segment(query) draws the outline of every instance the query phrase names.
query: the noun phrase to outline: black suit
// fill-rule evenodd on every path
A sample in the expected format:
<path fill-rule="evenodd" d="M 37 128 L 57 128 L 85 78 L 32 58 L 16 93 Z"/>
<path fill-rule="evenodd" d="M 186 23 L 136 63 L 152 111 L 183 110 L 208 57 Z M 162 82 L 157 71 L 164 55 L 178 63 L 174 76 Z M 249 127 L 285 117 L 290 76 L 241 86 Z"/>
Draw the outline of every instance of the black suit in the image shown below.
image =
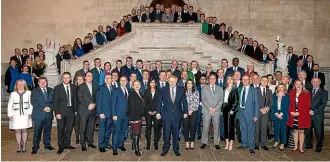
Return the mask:
<path fill-rule="evenodd" d="M 150 22 L 152 22 L 153 18 L 152 20 L 152 15 L 150 12 L 148 15 L 145 13 L 143 14 L 142 15 L 142 22 L 146 22 L 149 18 Z"/>
<path fill-rule="evenodd" d="M 187 18 L 187 22 L 192 21 L 197 22 L 197 14 L 194 12 L 190 14 L 191 13 L 188 13 L 186 14 Z"/>
<path fill-rule="evenodd" d="M 159 75 L 160 69 L 158 73 L 158 71 L 156 68 L 155 70 L 151 71 L 150 76 L 151 79 L 156 79 L 154 80 L 159 81 Z"/>
<path fill-rule="evenodd" d="M 161 23 L 162 19 L 162 16 L 164 12 L 163 11 L 159 11 L 159 13 L 158 15 L 156 9 L 154 12 L 153 10 L 152 17 L 153 19 L 152 22 L 156 21 L 154 20 L 159 20 Z"/>
<path fill-rule="evenodd" d="M 160 93 L 158 89 L 156 89 L 156 90 L 153 97 L 150 89 L 149 89 L 145 92 L 144 96 L 145 106 L 145 112 L 146 126 L 146 130 L 145 135 L 147 142 L 147 146 L 151 147 L 150 146 L 151 136 L 152 130 L 151 132 L 152 127 L 152 123 L 153 121 L 154 131 L 154 141 L 155 145 L 157 145 L 160 139 L 161 135 L 161 120 L 156 119 L 155 115 L 150 115 L 149 112 L 154 112 L 156 111 L 156 107 L 159 95 L 161 95 L 158 93 Z"/>
<path fill-rule="evenodd" d="M 57 130 L 58 138 L 58 148 L 63 149 L 70 146 L 70 141 L 74 123 L 75 107 L 76 90 L 76 86 L 72 84 L 70 84 L 69 89 L 65 89 L 64 84 L 60 84 L 54 87 L 54 101 L 53 99 L 54 106 L 54 110 L 56 115 L 60 114 L 61 115 L 61 119 L 57 119 L 57 126 L 58 132 Z"/>
<path fill-rule="evenodd" d="M 304 85 L 306 90 L 310 91 L 311 92 L 313 88 L 313 85 L 311 84 L 312 83 L 306 80 L 305 81 L 305 85 Z"/>
<path fill-rule="evenodd" d="M 181 71 L 180 71 L 176 69 L 173 71 L 171 68 L 172 74 L 173 75 L 175 75 L 179 81 L 180 79 L 181 81 Z"/>
<path fill-rule="evenodd" d="M 180 17 L 181 17 L 182 22 L 181 20 L 182 23 L 188 22 L 187 21 L 186 13 L 185 15 L 182 11 L 180 16 L 179 17 L 179 13 L 177 12 L 175 12 L 174 15 L 173 22 L 176 23 L 179 18 Z"/>
<path fill-rule="evenodd" d="M 214 33 L 214 34 L 216 40 L 227 41 L 229 38 L 228 32 L 224 31 L 224 34 L 222 31 L 218 31 Z"/>
<path fill-rule="evenodd" d="M 312 62 L 309 68 L 309 64 L 308 63 L 304 64 L 302 68 L 303 68 L 304 72 L 305 70 L 307 75 L 307 80 L 310 81 L 312 79 L 310 75 L 313 71 L 313 67 L 314 63 Z"/>
<path fill-rule="evenodd" d="M 290 69 L 295 68 L 298 60 L 298 56 L 297 55 L 292 53 L 291 57 L 289 58 L 288 59 L 288 69 Z"/>
<path fill-rule="evenodd" d="M 137 15 L 133 17 L 132 16 L 132 21 L 135 22 L 143 22 L 142 15 L 141 15 L 139 20 L 139 17 Z"/>
<path fill-rule="evenodd" d="M 257 60 L 260 60 L 258 58 L 262 57 L 263 56 L 262 52 L 258 46 L 254 51 L 254 48 L 251 46 L 250 45 L 248 49 L 247 47 L 246 53 L 247 55 Z"/>
<path fill-rule="evenodd" d="M 325 77 L 324 73 L 320 72 L 317 72 L 317 79 L 318 77 L 321 81 L 320 88 L 324 88 L 325 82 Z M 314 78 L 315 74 L 314 75 L 315 71 L 311 71 L 313 72 L 310 72 L 309 76 L 311 77 L 307 79 L 307 80 L 311 82 L 312 79 Z"/>
<path fill-rule="evenodd" d="M 16 56 L 17 55 L 13 56 L 9 59 L 11 60 L 15 60 L 17 64 L 17 68 L 18 66 L 20 68 L 23 64 L 24 66 L 24 64 L 23 60 L 24 62 L 23 57 L 22 55 Z"/>
<path fill-rule="evenodd" d="M 61 69 L 61 61 L 63 61 L 63 57 L 62 59 L 63 55 L 63 54 L 58 53 L 56 56 L 56 62 L 58 70 L 58 73 L 61 74 L 60 67 Z"/>
<path fill-rule="evenodd" d="M 85 138 L 86 136 L 87 138 L 86 140 L 88 144 L 89 145 L 93 144 L 94 138 L 94 129 L 96 113 L 96 107 L 92 110 L 88 110 L 89 105 L 93 103 L 96 103 L 96 90 L 97 86 L 92 85 L 92 94 L 91 94 L 87 84 L 86 82 L 79 85 L 77 94 L 78 104 L 78 115 L 79 113 L 81 119 L 80 138 L 81 138 L 80 143 L 82 147 L 86 147 Z"/>
<path fill-rule="evenodd" d="M 213 24 L 209 24 L 208 27 L 208 35 L 215 34 L 217 32 L 219 32 L 220 26 L 219 24 L 215 24 L 213 27 Z"/>
<path fill-rule="evenodd" d="M 317 140 L 316 150 L 322 150 L 324 141 L 324 110 L 328 100 L 328 91 L 324 90 L 321 88 L 319 88 L 316 92 L 314 96 L 314 98 L 312 94 L 312 100 L 310 110 L 314 111 L 314 115 L 311 115 L 311 127 L 305 130 L 306 140 L 306 147 L 313 147 L 313 132 L 312 134 L 313 127 Z M 313 90 L 312 93 L 313 94 Z"/>
<path fill-rule="evenodd" d="M 300 60 L 303 60 L 303 64 L 306 64 L 307 62 L 307 57 L 310 55 L 306 55 L 305 59 L 303 59 L 303 55 L 301 55 L 297 58 Z"/>
<path fill-rule="evenodd" d="M 240 51 L 246 54 L 248 54 L 246 53 L 250 50 L 248 49 L 251 48 L 251 46 L 247 44 L 246 45 L 242 44 L 242 45 L 238 51 Z"/>
<path fill-rule="evenodd" d="M 79 76 L 85 77 L 85 75 L 87 71 L 88 73 L 89 69 L 88 71 L 87 69 L 85 73 L 85 70 L 83 69 L 78 70 L 75 74 L 73 80 L 74 85 L 76 81 L 75 79 Z"/>

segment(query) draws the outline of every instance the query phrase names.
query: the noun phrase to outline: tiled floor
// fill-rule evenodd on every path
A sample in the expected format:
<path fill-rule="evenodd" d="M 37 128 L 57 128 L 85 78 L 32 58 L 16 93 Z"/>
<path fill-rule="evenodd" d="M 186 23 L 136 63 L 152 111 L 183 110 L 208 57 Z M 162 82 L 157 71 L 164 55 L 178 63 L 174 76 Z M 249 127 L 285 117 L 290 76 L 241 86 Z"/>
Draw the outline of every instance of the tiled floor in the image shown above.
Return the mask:
<path fill-rule="evenodd" d="M 111 150 L 101 154 L 97 149 L 90 149 L 89 147 L 87 152 L 82 152 L 79 144 L 76 149 L 72 151 L 65 150 L 61 155 L 57 155 L 57 141 L 56 128 L 52 128 L 52 146 L 56 148 L 54 151 L 43 150 L 43 144 L 41 144 L 41 148 L 37 155 L 31 155 L 32 139 L 32 128 L 29 132 L 28 150 L 26 153 L 16 154 L 16 148 L 15 137 L 13 131 L 9 131 L 7 125 L 2 125 L 1 130 L 2 134 L 1 139 L 1 160 L 8 161 L 8 160 L 15 161 L 35 161 L 39 160 L 50 161 L 68 160 L 75 161 L 112 161 L 116 160 L 121 161 L 244 161 L 267 161 L 265 160 L 274 161 L 303 161 L 314 161 L 319 160 L 326 161 L 330 160 L 330 133 L 327 131 L 325 138 L 325 146 L 322 153 L 315 153 L 314 150 L 308 150 L 303 154 L 296 152 L 290 152 L 289 148 L 282 152 L 271 147 L 269 151 L 262 151 L 264 150 L 256 151 L 256 155 L 250 155 L 248 150 L 236 150 L 230 151 L 224 150 L 224 142 L 221 142 L 221 150 L 217 151 L 212 144 L 204 150 L 199 149 L 200 141 L 197 141 L 194 150 L 185 150 L 183 141 L 181 143 L 181 156 L 176 157 L 171 150 L 165 158 L 160 156 L 161 150 L 156 151 L 152 150 L 149 151 L 143 150 L 143 155 L 137 158 L 133 152 L 134 151 L 119 152 L 119 156 L 113 156 Z M 126 149 L 130 149 L 131 140 L 127 140 L 125 145 Z M 140 145 L 142 148 L 145 144 L 145 140 L 142 138 Z M 94 144 L 97 145 L 97 132 L 95 132 L 95 140 Z M 239 145 L 235 143 L 235 148 Z M 75 141 L 74 136 L 71 140 Z M 72 146 L 76 146 L 73 142 Z"/>

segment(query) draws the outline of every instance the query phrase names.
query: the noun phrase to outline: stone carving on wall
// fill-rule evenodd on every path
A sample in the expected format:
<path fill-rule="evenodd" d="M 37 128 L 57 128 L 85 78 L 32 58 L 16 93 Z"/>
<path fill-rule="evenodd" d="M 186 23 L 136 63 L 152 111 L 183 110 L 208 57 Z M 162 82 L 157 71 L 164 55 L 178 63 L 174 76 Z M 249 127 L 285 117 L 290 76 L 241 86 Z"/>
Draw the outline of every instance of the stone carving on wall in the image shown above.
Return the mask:
<path fill-rule="evenodd" d="M 287 52 L 285 48 L 285 44 L 282 40 L 280 36 L 276 36 L 276 40 L 278 48 L 278 54 L 277 59 L 278 59 L 277 63 L 277 67 L 276 71 L 280 71 L 284 74 L 288 74 L 288 68 L 287 70 L 288 63 L 287 56 Z"/>

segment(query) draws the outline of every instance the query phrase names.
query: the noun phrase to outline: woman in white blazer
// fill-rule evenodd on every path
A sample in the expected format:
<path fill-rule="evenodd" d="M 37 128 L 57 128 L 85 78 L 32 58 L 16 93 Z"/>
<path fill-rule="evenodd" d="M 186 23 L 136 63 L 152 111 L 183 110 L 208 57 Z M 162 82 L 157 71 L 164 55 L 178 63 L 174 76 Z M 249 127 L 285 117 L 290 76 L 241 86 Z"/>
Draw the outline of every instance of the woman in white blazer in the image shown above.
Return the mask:
<path fill-rule="evenodd" d="M 15 130 L 15 134 L 17 143 L 17 153 L 22 153 L 26 152 L 26 147 L 28 134 L 27 133 L 27 128 L 31 128 L 32 126 L 32 122 L 31 117 L 33 106 L 32 108 L 31 101 L 31 91 L 29 91 L 26 83 L 24 80 L 20 79 L 21 80 L 17 80 L 13 92 L 11 92 L 9 99 L 8 106 L 9 128 Z"/>

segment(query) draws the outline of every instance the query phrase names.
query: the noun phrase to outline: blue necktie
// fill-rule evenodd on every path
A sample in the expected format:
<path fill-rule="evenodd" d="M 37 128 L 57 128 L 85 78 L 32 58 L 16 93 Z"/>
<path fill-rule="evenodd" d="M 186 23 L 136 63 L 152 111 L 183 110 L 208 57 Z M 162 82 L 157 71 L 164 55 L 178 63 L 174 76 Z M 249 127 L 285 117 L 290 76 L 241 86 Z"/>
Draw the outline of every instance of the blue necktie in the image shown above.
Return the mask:
<path fill-rule="evenodd" d="M 244 88 L 243 91 L 241 102 L 242 107 L 245 107 L 245 98 L 246 92 L 246 88 Z"/>
<path fill-rule="evenodd" d="M 223 87 L 223 82 L 224 81 L 220 80 L 220 86 Z"/>
<path fill-rule="evenodd" d="M 41 90 L 43 91 L 43 94 L 46 101 L 47 101 L 47 93 L 45 89 Z"/>

